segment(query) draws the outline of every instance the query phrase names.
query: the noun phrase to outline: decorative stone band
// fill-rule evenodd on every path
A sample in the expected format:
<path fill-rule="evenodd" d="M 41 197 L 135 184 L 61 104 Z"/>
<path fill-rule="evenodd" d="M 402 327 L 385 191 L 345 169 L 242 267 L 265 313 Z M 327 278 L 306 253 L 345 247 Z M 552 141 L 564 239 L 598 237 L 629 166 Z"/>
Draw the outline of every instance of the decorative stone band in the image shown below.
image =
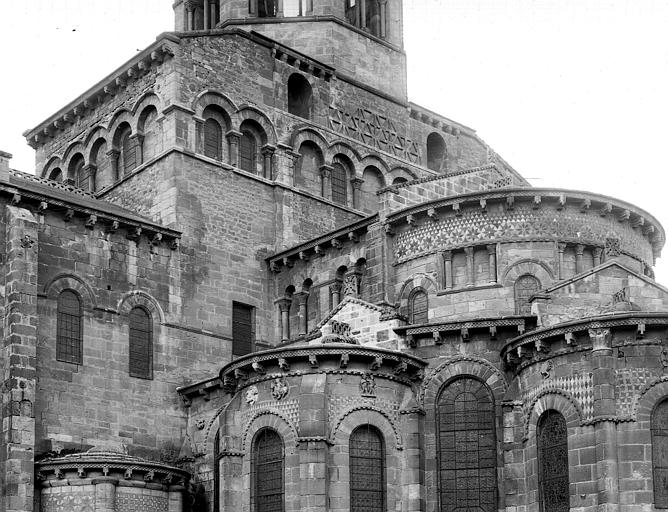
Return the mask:
<path fill-rule="evenodd" d="M 545 328 L 529 332 L 509 340 L 501 350 L 501 357 L 507 366 L 517 371 L 524 367 L 529 363 L 540 360 L 558 345 L 558 354 L 564 353 L 564 346 L 573 350 L 612 351 L 612 328 L 636 326 L 636 341 L 644 337 L 647 326 L 668 326 L 668 313 L 640 312 L 632 312 L 598 316 L 585 319 L 566 322 Z M 586 348 L 578 347 L 578 341 L 584 334 L 587 338 Z"/>
<path fill-rule="evenodd" d="M 36 471 L 37 479 L 43 487 L 51 487 L 61 485 L 79 485 L 90 484 L 90 478 L 105 478 L 121 485 L 125 482 L 129 485 L 136 487 L 141 483 L 147 486 L 168 490 L 175 486 L 185 487 L 191 477 L 188 472 L 178 468 L 115 452 L 101 451 L 89 451 L 84 453 L 68 455 L 63 457 L 46 459 L 36 463 Z"/>
<path fill-rule="evenodd" d="M 219 374 L 225 391 L 232 394 L 240 387 L 256 381 L 273 378 L 277 375 L 292 375 L 291 369 L 296 370 L 294 375 L 317 372 L 326 373 L 338 372 L 336 373 L 378 372 L 379 377 L 386 376 L 399 380 L 417 381 L 422 379 L 427 362 L 414 356 L 403 354 L 390 350 L 336 343 L 330 343 L 319 346 L 291 346 L 250 354 L 236 360 L 222 368 Z"/>
<path fill-rule="evenodd" d="M 59 131 L 76 122 L 80 118 L 94 111 L 100 103 L 109 95 L 113 95 L 149 71 L 152 65 L 160 65 L 169 58 L 175 55 L 175 47 L 179 43 L 179 38 L 170 34 L 164 34 L 154 43 L 137 55 L 116 71 L 91 88 L 81 96 L 32 129 L 24 132 L 28 144 L 35 149 L 44 144 Z"/>
<path fill-rule="evenodd" d="M 479 193 L 473 193 L 446 199 L 426 202 L 390 215 L 385 222 L 387 234 L 397 233 L 393 247 L 396 264 L 440 251 L 497 242 L 534 241 L 550 241 L 569 242 L 604 247 L 611 235 L 619 239 L 619 251 L 651 264 L 665 243 L 665 232 L 656 219 L 646 212 L 628 203 L 605 196 L 583 192 L 557 189 L 509 188 Z"/>
<path fill-rule="evenodd" d="M 266 260 L 273 272 L 280 272 L 283 267 L 290 267 L 294 266 L 295 261 L 302 260 L 307 261 L 310 257 L 324 254 L 326 250 L 337 249 L 342 249 L 345 242 L 359 243 L 359 237 L 367 232 L 369 226 L 378 221 L 378 214 L 374 214 L 360 221 L 357 221 L 341 228 L 326 235 L 268 257 Z"/>

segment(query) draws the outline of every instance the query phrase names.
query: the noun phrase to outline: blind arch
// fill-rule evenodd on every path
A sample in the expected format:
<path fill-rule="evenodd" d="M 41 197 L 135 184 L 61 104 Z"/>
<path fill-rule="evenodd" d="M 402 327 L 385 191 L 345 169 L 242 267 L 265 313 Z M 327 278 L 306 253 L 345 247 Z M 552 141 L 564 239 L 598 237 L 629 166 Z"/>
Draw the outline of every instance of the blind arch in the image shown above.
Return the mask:
<path fill-rule="evenodd" d="M 83 341 L 82 308 L 81 301 L 78 295 L 73 291 L 68 289 L 61 292 L 58 297 L 57 302 L 57 323 L 56 360 L 78 364 L 82 364 L 83 360 Z"/>
<path fill-rule="evenodd" d="M 448 382 L 442 389 L 437 400 L 436 423 L 438 450 L 439 491 L 442 512 L 458 512 L 462 510 L 472 510 L 490 512 L 497 510 L 496 446 L 495 417 L 493 398 L 491 392 L 484 383 L 472 377 L 460 377 Z"/>

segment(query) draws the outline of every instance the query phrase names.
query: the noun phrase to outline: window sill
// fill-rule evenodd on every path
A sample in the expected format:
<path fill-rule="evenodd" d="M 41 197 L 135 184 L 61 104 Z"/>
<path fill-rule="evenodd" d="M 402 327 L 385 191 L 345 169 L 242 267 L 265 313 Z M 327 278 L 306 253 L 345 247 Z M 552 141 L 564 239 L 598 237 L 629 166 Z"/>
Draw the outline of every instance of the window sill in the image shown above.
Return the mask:
<path fill-rule="evenodd" d="M 462 292 L 466 292 L 473 291 L 499 288 L 503 288 L 503 285 L 498 283 L 488 283 L 490 284 L 468 286 L 460 287 L 449 289 L 445 289 L 437 291 L 436 294 L 438 296 L 454 294 Z"/>

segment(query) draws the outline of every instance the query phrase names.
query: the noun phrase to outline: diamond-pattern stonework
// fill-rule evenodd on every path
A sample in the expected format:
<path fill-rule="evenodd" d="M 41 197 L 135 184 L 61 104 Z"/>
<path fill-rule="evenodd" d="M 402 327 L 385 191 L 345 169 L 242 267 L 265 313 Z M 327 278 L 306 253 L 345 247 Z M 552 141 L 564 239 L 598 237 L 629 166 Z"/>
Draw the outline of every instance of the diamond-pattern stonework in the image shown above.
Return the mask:
<path fill-rule="evenodd" d="M 617 415 L 621 417 L 633 417 L 635 405 L 640 393 L 647 383 L 659 376 L 655 369 L 635 368 L 615 369 L 616 393 L 616 405 Z"/>
<path fill-rule="evenodd" d="M 562 390 L 569 394 L 572 398 L 578 402 L 582 411 L 583 421 L 591 420 L 593 417 L 594 404 L 593 383 L 591 373 L 570 376 L 551 379 L 540 385 L 527 390 L 523 388 L 523 408 L 525 417 L 531 412 L 530 410 L 535 398 L 546 391 L 555 390 Z"/>
<path fill-rule="evenodd" d="M 582 213 L 574 211 L 558 211 L 546 208 L 534 209 L 523 207 L 518 207 L 510 211 L 484 213 L 480 210 L 465 212 L 460 216 L 449 217 L 437 222 L 430 221 L 397 235 L 394 245 L 394 258 L 399 263 L 440 250 L 446 250 L 498 241 L 539 241 L 552 240 L 593 245 L 604 247 L 607 235 L 612 230 L 622 235 L 620 239 L 621 250 L 649 262 L 654 261 L 651 248 L 644 237 L 635 231 L 627 224 L 625 225 L 593 213 Z"/>
<path fill-rule="evenodd" d="M 94 512 L 94 495 L 90 494 L 47 494 L 42 496 L 41 501 L 41 512 Z"/>
<path fill-rule="evenodd" d="M 278 401 L 274 400 L 257 402 L 244 411 L 242 415 L 242 424 L 245 426 L 256 413 L 265 410 L 276 410 L 282 413 L 285 417 L 289 419 L 293 426 L 298 427 L 299 411 L 299 407 L 297 399 Z"/>
<path fill-rule="evenodd" d="M 399 404 L 395 401 L 371 397 L 335 396 L 330 396 L 328 400 L 328 421 L 332 426 L 343 412 L 353 406 L 360 405 L 372 405 L 386 412 L 391 419 L 395 424 L 398 420 L 399 412 Z"/>

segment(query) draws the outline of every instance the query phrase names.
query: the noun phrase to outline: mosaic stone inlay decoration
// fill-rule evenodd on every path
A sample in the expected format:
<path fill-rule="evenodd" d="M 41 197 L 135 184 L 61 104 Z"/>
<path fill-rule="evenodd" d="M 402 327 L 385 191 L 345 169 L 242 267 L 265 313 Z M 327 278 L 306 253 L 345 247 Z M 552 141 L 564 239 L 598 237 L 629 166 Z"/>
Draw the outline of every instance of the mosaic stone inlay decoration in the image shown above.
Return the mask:
<path fill-rule="evenodd" d="M 247 424 L 250 419 L 258 412 L 264 410 L 276 410 L 280 412 L 291 421 L 292 424 L 297 428 L 299 416 L 299 408 L 298 401 L 295 399 L 278 401 L 274 400 L 257 402 L 246 409 L 242 415 L 242 424 Z"/>
<path fill-rule="evenodd" d="M 399 402 L 372 397 L 360 397 L 348 396 L 344 397 L 336 396 L 330 396 L 328 400 L 328 422 L 332 426 L 338 417 L 346 410 L 353 406 L 362 405 L 372 405 L 386 412 L 392 422 L 396 424 L 399 417 Z"/>
<path fill-rule="evenodd" d="M 356 139 L 362 142 L 398 157 L 414 163 L 420 163 L 420 155 L 417 143 L 399 134 L 395 125 L 391 119 L 366 109 L 359 108 L 353 114 L 331 106 L 329 106 L 329 127 L 339 133 Z"/>
<path fill-rule="evenodd" d="M 168 512 L 168 497 L 152 496 L 139 494 L 117 493 L 116 498 L 116 510 L 119 512 L 135 512 L 139 511 L 162 512 Z"/>
<path fill-rule="evenodd" d="M 41 512 L 94 512 L 94 494 L 69 494 L 59 493 L 57 494 L 43 494 L 41 497 Z"/>
<path fill-rule="evenodd" d="M 553 240 L 594 245 L 603 247 L 611 229 L 620 235 L 620 249 L 649 262 L 653 261 L 652 249 L 647 240 L 628 225 L 612 221 L 594 213 L 582 213 L 575 211 L 557 211 L 546 208 L 536 209 L 518 206 L 513 211 L 494 212 L 484 213 L 480 210 L 463 212 L 461 216 L 448 217 L 438 222 L 424 222 L 409 230 L 398 234 L 394 243 L 394 257 L 398 263 L 437 251 L 487 243 L 500 240 Z"/>
<path fill-rule="evenodd" d="M 530 412 L 530 408 L 535 398 L 546 391 L 553 390 L 562 390 L 566 392 L 575 400 L 579 403 L 582 411 L 584 422 L 593 419 L 594 404 L 593 393 L 593 383 L 591 374 L 583 375 L 579 374 L 567 377 L 552 378 L 539 386 L 534 386 L 527 390 L 527 386 L 523 386 L 522 399 L 523 397 L 523 412 L 526 418 Z"/>
<path fill-rule="evenodd" d="M 636 402 L 641 392 L 648 383 L 659 376 L 656 370 L 643 368 L 626 368 L 615 370 L 616 392 L 616 412 L 619 417 L 633 417 Z"/>

